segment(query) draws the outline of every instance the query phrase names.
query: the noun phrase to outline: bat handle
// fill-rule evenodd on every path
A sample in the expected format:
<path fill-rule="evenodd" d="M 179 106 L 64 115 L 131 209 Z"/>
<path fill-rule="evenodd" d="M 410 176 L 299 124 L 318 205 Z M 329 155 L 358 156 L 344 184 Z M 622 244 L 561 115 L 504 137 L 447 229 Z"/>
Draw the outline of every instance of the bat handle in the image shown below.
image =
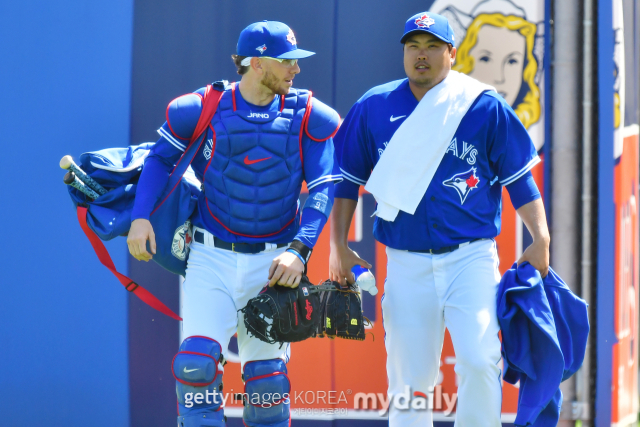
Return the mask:
<path fill-rule="evenodd" d="M 75 173 L 76 177 L 98 194 L 103 195 L 107 193 L 107 190 L 101 185 L 85 173 L 80 167 L 76 165 L 71 156 L 67 155 L 62 158 L 60 162 L 60 166 L 62 169 L 69 170 Z"/>
<path fill-rule="evenodd" d="M 71 171 L 69 171 L 64 176 L 63 180 L 66 184 L 71 186 L 75 188 L 87 196 L 94 200 L 101 196 L 92 189 L 86 185 Z"/>

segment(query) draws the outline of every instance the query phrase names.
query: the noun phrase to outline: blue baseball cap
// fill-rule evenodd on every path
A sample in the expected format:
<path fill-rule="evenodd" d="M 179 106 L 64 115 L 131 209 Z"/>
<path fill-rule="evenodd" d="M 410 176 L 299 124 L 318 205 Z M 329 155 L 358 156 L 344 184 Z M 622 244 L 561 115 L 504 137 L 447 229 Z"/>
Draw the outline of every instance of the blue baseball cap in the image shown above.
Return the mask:
<path fill-rule="evenodd" d="M 404 33 L 401 39 L 401 43 L 405 43 L 406 39 L 411 35 L 419 32 L 423 32 L 431 34 L 445 42 L 455 46 L 453 30 L 448 21 L 444 16 L 430 12 L 422 12 L 413 16 L 406 21 Z"/>
<path fill-rule="evenodd" d="M 287 59 L 296 59 L 305 58 L 313 55 L 316 53 L 297 48 L 297 42 L 293 31 L 285 24 L 280 21 L 265 21 L 254 23 L 248 26 L 241 32 L 237 45 L 237 53 L 239 56 L 254 57 L 267 57 Z"/>

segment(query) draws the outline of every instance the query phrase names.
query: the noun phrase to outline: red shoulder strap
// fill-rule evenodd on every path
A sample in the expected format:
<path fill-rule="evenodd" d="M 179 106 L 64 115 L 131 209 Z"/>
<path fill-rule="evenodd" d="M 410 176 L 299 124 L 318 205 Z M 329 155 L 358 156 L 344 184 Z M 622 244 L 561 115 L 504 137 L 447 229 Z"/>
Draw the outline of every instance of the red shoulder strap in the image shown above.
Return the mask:
<path fill-rule="evenodd" d="M 152 216 L 164 203 L 169 197 L 181 181 L 182 177 L 193 160 L 203 143 L 205 138 L 202 138 L 198 145 L 194 144 L 202 135 L 209 125 L 216 111 L 223 92 L 213 89 L 211 85 L 208 85 L 205 91 L 201 113 L 198 122 L 188 145 L 183 154 L 177 162 L 169 178 L 167 186 L 170 189 L 162 200 L 151 213 Z"/>
<path fill-rule="evenodd" d="M 168 316 L 182 322 L 182 318 L 176 314 L 147 290 L 116 270 L 115 266 L 106 248 L 100 239 L 89 227 L 86 220 L 87 212 L 87 207 L 77 206 L 77 216 L 82 229 L 88 238 L 101 263 L 110 270 L 128 291 L 133 293 L 145 303 L 151 307 Z"/>
<path fill-rule="evenodd" d="M 223 92 L 214 89 L 210 83 L 206 88 L 204 92 L 202 109 L 200 117 L 192 136 L 190 140 L 190 144 L 200 137 L 210 123 L 216 111 Z"/>

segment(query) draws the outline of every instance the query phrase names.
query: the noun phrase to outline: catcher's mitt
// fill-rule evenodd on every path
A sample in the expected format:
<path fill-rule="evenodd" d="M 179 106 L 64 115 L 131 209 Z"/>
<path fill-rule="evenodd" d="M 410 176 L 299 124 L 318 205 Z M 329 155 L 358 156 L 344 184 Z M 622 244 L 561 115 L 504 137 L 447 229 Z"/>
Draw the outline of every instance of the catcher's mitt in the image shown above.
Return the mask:
<path fill-rule="evenodd" d="M 320 302 L 323 309 L 323 316 L 324 320 L 319 330 L 317 335 L 321 337 L 327 336 L 331 338 L 335 337 L 349 339 L 359 340 L 361 341 L 365 339 L 365 321 L 368 325 L 370 322 L 363 314 L 359 285 L 354 284 L 344 288 L 337 282 L 327 280 L 321 286 L 324 288 L 331 286 L 336 292 L 330 292 L 323 290 L 320 295 Z"/>
<path fill-rule="evenodd" d="M 321 328 L 321 324 L 324 320 L 319 295 L 320 291 L 333 291 L 334 287 L 330 285 L 315 286 L 310 283 L 307 277 L 303 276 L 298 288 L 291 288 L 278 285 L 271 287 L 265 286 L 257 297 L 251 299 L 241 311 L 244 313 L 244 322 L 249 335 L 271 344 L 302 341 L 315 335 Z"/>

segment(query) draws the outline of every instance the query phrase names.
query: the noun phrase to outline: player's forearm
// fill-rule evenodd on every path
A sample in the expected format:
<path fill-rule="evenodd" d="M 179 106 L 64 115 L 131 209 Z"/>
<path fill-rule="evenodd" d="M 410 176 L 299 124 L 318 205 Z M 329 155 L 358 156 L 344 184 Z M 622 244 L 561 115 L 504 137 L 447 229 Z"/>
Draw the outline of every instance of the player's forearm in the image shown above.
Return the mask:
<path fill-rule="evenodd" d="M 330 243 L 332 247 L 347 246 L 348 244 L 348 234 L 351 223 L 357 204 L 357 200 L 341 198 L 335 198 L 333 209 L 331 215 L 331 234 Z"/>
<path fill-rule="evenodd" d="M 168 181 L 169 176 L 171 171 L 171 167 L 158 158 L 151 156 L 146 159 L 145 164 L 137 185 L 136 195 L 132 212 L 131 220 L 140 219 L 148 219 Z"/>
<path fill-rule="evenodd" d="M 314 247 L 327 221 L 334 202 L 334 182 L 325 182 L 314 187 L 310 193 L 303 208 L 300 228 L 294 239 L 300 241 L 310 248 Z"/>
<path fill-rule="evenodd" d="M 532 237 L 534 241 L 538 241 L 546 243 L 548 245 L 550 241 L 550 237 L 544 207 L 543 200 L 539 198 L 524 205 L 517 209 L 517 213 L 519 214 Z"/>
<path fill-rule="evenodd" d="M 300 228 L 294 239 L 300 241 L 310 248 L 314 247 L 323 228 L 327 221 L 327 218 L 321 213 L 312 209 L 305 209 L 303 212 Z"/>

